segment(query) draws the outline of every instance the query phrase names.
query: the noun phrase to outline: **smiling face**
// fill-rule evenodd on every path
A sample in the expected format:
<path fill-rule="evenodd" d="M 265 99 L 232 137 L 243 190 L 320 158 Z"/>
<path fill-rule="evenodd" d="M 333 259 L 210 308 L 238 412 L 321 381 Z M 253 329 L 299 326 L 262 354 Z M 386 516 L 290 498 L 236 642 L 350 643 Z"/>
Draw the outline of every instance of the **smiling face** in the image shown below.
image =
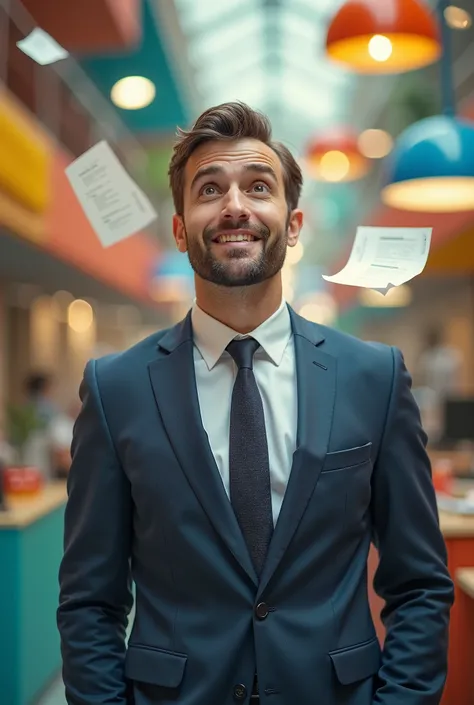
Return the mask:
<path fill-rule="evenodd" d="M 260 283 L 277 275 L 283 266 L 287 247 L 296 245 L 302 224 L 302 213 L 298 210 L 289 211 L 285 195 L 282 165 L 277 154 L 264 143 L 254 139 L 241 139 L 233 141 L 209 141 L 201 145 L 191 155 L 185 167 L 183 216 L 174 216 L 173 228 L 178 250 L 187 252 L 194 271 L 202 279 L 224 287 L 241 287 Z"/>

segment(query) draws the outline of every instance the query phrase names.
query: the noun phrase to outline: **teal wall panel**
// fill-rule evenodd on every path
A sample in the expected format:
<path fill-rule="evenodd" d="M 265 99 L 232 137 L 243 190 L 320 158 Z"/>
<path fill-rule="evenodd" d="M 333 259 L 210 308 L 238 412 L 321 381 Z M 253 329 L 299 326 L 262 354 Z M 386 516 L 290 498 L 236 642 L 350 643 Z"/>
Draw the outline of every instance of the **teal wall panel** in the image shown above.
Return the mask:
<path fill-rule="evenodd" d="M 20 569 L 20 532 L 3 528 L 0 532 L 0 692 L 2 705 L 15 705 L 20 702 L 20 684 L 18 679 L 12 678 L 20 658 L 20 632 L 19 628 L 20 618 L 18 589 Z"/>
<path fill-rule="evenodd" d="M 106 99 L 110 101 L 110 92 L 114 84 L 121 78 L 132 75 L 140 75 L 152 80 L 156 87 L 156 98 L 150 105 L 140 110 L 128 110 L 116 109 L 128 129 L 133 132 L 144 133 L 170 133 L 174 134 L 177 126 L 187 126 L 190 120 L 187 107 L 183 102 L 179 87 L 176 83 L 158 32 L 155 18 L 147 0 L 143 0 L 143 38 L 138 46 L 127 52 L 102 56 L 90 56 L 80 62 L 82 67 L 100 90 Z"/>
<path fill-rule="evenodd" d="M 27 527 L 9 530 L 0 529 L 0 562 L 2 573 L 0 583 L 0 705 L 32 705 L 59 671 L 61 663 L 58 632 L 56 625 L 56 613 L 58 602 L 58 571 L 62 554 L 64 513 L 64 507 L 60 507 Z"/>

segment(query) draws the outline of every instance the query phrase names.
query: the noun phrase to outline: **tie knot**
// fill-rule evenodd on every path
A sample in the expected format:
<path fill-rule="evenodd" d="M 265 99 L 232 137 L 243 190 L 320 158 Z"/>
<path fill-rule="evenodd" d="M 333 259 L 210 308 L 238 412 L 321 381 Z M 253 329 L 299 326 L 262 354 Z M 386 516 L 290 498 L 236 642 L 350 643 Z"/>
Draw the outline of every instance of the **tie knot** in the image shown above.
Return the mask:
<path fill-rule="evenodd" d="M 253 338 L 249 337 L 250 338 L 239 339 L 231 341 L 226 349 L 233 358 L 239 369 L 246 368 L 253 370 L 253 358 L 256 351 L 259 347 L 259 343 Z"/>

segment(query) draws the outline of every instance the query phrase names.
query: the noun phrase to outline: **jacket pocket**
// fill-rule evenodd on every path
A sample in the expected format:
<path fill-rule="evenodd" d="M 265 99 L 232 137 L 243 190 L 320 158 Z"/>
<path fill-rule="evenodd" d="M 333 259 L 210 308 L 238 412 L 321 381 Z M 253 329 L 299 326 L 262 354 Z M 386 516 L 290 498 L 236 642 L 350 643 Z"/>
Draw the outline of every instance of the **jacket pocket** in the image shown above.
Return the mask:
<path fill-rule="evenodd" d="M 125 666 L 125 674 L 128 679 L 144 683 L 161 686 L 167 688 L 176 688 L 180 685 L 182 681 L 187 660 L 186 655 L 150 647 L 134 645 L 130 644 L 126 653 Z"/>
<path fill-rule="evenodd" d="M 381 663 L 381 649 L 377 636 L 371 640 L 354 646 L 336 650 L 329 652 L 338 681 L 343 685 L 348 685 L 365 679 L 378 673 Z"/>
<path fill-rule="evenodd" d="M 362 446 L 328 453 L 324 461 L 322 472 L 329 472 L 359 465 L 370 461 L 372 450 L 372 443 L 370 442 Z"/>

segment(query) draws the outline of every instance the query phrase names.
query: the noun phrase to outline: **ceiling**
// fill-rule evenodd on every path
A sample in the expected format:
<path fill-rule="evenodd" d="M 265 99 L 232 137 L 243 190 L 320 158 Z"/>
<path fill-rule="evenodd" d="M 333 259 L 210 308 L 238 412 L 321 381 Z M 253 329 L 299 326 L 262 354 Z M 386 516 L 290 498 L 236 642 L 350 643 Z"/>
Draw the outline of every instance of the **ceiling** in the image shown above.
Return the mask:
<path fill-rule="evenodd" d="M 187 124 L 190 119 L 189 108 L 180 89 L 180 82 L 176 80 L 172 59 L 167 53 L 161 37 L 155 5 L 159 0 L 141 0 L 142 24 L 142 35 L 139 41 L 126 50 L 118 53 L 110 53 L 93 56 L 89 55 L 81 61 L 82 67 L 104 95 L 109 100 L 112 87 L 121 78 L 131 75 L 142 75 L 150 79 L 156 85 L 156 99 L 147 107 L 141 110 L 125 110 L 117 109 L 121 119 L 130 131 L 141 134 L 174 133 L 177 125 Z"/>
<path fill-rule="evenodd" d="M 187 53 L 203 105 L 207 106 L 238 99 L 266 112 L 272 120 L 275 136 L 294 148 L 298 154 L 312 132 L 345 118 L 355 83 L 350 74 L 333 66 L 325 59 L 324 50 L 326 26 L 341 0 L 227 0 L 218 4 L 212 0 L 174 0 L 187 43 Z"/>
<path fill-rule="evenodd" d="M 324 57 L 325 31 L 330 18 L 342 0 L 230 0 L 218 4 L 214 0 L 141 0 L 143 35 L 141 40 L 126 51 L 89 56 L 81 61 L 82 66 L 108 99 L 114 82 L 127 75 L 144 75 L 156 83 L 157 97 L 151 105 L 139 111 L 119 110 L 120 116 L 130 130 L 140 134 L 174 133 L 177 125 L 188 125 L 205 107 L 225 101 L 239 99 L 267 112 L 272 120 L 276 137 L 284 141 L 299 154 L 311 133 L 333 123 L 345 120 L 357 82 L 353 75 L 330 64 Z"/>

